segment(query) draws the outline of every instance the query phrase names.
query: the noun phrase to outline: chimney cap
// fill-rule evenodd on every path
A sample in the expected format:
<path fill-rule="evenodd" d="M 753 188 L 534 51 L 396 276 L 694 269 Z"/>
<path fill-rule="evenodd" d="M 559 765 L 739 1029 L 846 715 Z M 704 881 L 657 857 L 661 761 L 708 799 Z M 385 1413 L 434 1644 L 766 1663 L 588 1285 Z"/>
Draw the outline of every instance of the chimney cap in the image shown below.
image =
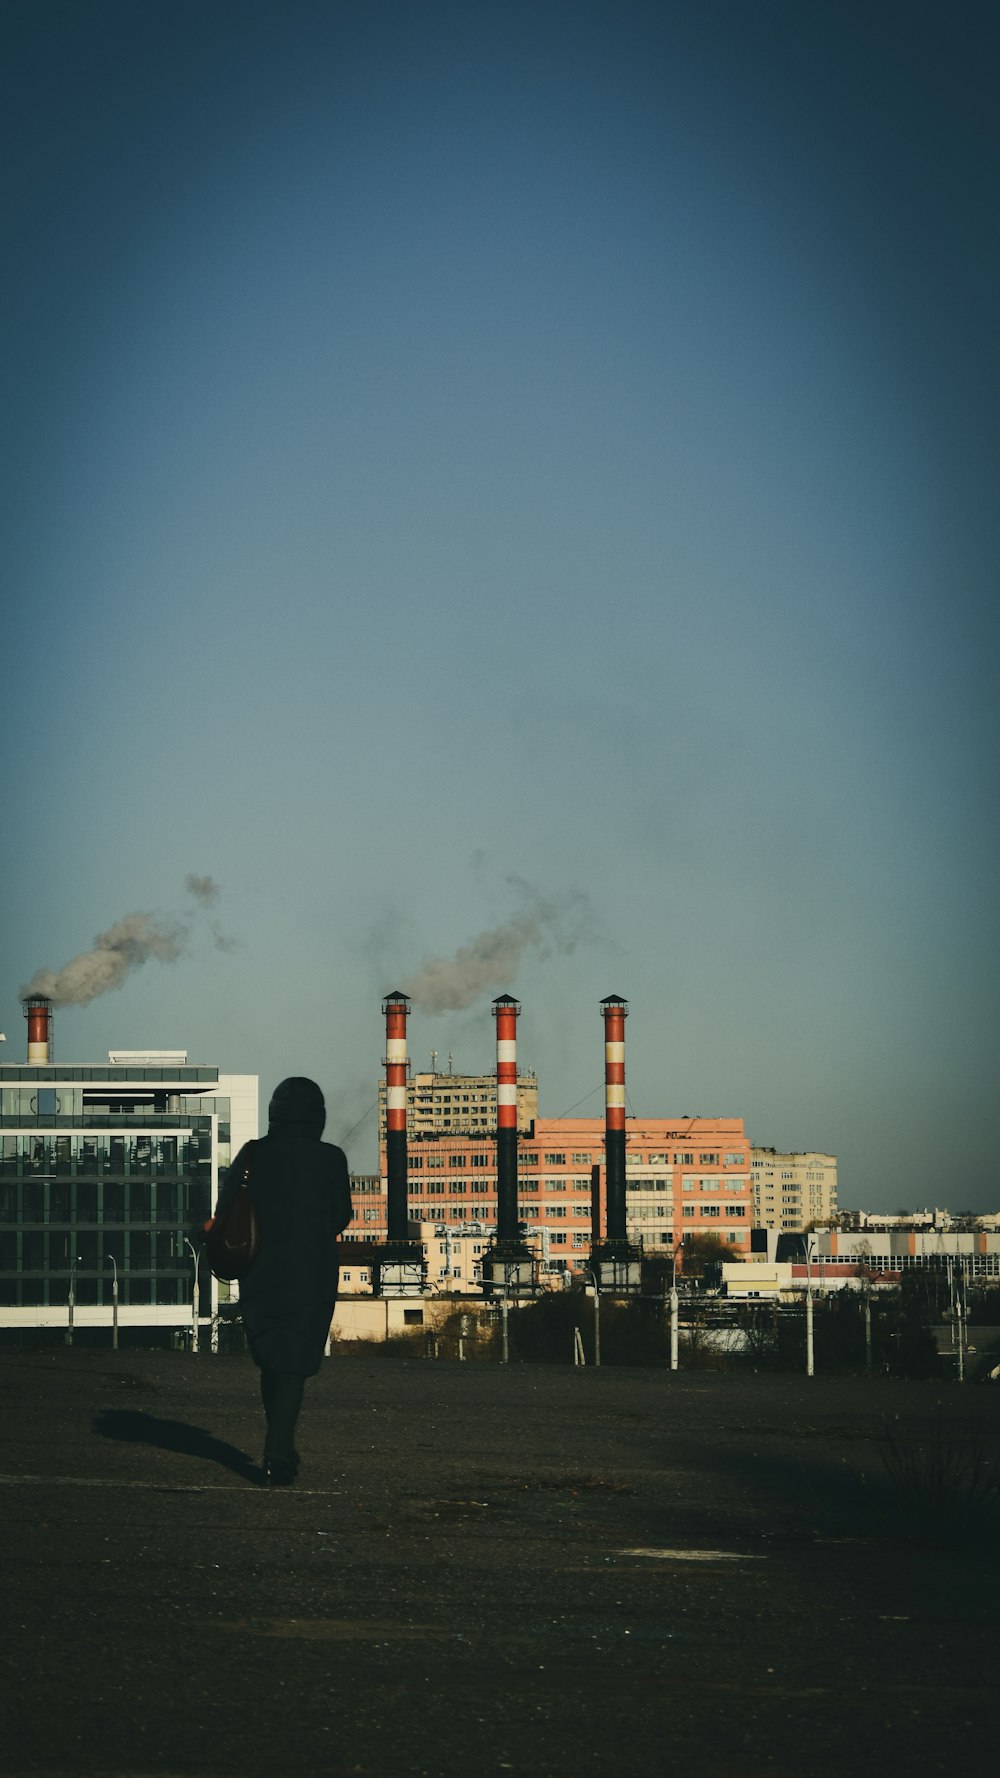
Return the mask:
<path fill-rule="evenodd" d="M 498 1011 L 513 1011 L 516 1016 L 521 1010 L 519 1001 L 511 995 L 504 994 L 495 998 L 492 1004 L 495 1017 Z"/>
<path fill-rule="evenodd" d="M 384 995 L 382 1011 L 387 1011 L 389 1007 L 409 1009 L 410 1001 L 408 995 L 396 990 Z"/>
<path fill-rule="evenodd" d="M 621 997 L 614 995 L 610 995 L 602 1000 L 600 1003 L 602 1010 L 621 1010 L 626 1017 L 628 1012 L 628 1001 Z"/>

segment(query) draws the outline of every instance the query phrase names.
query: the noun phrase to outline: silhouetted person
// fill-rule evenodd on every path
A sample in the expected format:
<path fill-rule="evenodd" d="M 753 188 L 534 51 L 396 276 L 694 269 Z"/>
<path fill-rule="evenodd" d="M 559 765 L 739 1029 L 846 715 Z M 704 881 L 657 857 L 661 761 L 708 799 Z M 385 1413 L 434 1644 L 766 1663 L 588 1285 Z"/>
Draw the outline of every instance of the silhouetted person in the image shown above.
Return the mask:
<path fill-rule="evenodd" d="M 264 1469 L 269 1485 L 287 1485 L 294 1480 L 300 1460 L 295 1449 L 295 1430 L 306 1380 L 320 1369 L 336 1299 L 339 1272 L 337 1238 L 352 1218 L 348 1165 L 343 1150 L 321 1141 L 326 1110 L 320 1088 L 310 1079 L 294 1076 L 281 1082 L 270 1101 L 268 1136 L 243 1146 L 233 1161 L 219 1199 L 219 1210 L 239 1188 L 248 1168 L 248 1187 L 260 1222 L 260 1249 L 256 1261 L 240 1285 L 240 1305 L 252 1355 L 261 1372 L 261 1392 L 266 1418 Z"/>

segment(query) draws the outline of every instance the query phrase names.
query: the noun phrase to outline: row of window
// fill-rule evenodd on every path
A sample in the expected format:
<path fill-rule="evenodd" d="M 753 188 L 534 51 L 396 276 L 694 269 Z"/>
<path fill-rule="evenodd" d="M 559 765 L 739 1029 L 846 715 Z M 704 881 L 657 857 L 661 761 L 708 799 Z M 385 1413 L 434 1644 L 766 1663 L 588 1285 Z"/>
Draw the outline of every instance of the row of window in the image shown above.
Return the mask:
<path fill-rule="evenodd" d="M 121 1306 L 157 1304 L 171 1306 L 191 1305 L 192 1277 L 189 1269 L 187 1277 L 139 1276 L 124 1274 L 119 1281 L 119 1302 Z M 0 1307 L 67 1306 L 70 1278 L 0 1277 Z M 109 1306 L 113 1303 L 111 1278 L 77 1276 L 73 1279 L 76 1306 Z"/>
<path fill-rule="evenodd" d="M 495 1179 L 485 1180 L 452 1180 L 445 1186 L 444 1182 L 413 1180 L 408 1182 L 408 1195 L 412 1197 L 449 1195 L 482 1195 L 496 1190 Z M 528 1176 L 518 1175 L 519 1196 L 542 1191 L 548 1194 L 585 1190 L 587 1182 L 570 1178 L 541 1180 Z M 741 1182 L 723 1178 L 708 1179 L 693 1177 L 682 1181 L 682 1188 L 685 1193 L 701 1192 L 707 1194 L 738 1189 Z M 629 1193 L 661 1193 L 671 1200 L 672 1194 L 670 1182 L 662 1177 L 627 1181 L 626 1188 Z"/>
<path fill-rule="evenodd" d="M 88 1224 L 186 1222 L 203 1207 L 198 1203 L 193 1211 L 193 1201 L 207 1198 L 207 1186 L 193 1186 L 188 1179 L 129 1180 L 109 1179 L 84 1181 L 34 1180 L 17 1184 L 0 1181 L 0 1224 Z"/>
<path fill-rule="evenodd" d="M 148 1135 L 117 1135 L 89 1136 L 3 1135 L 0 1139 L 0 1175 L 22 1177 L 53 1173 L 59 1176 L 93 1176 L 105 1173 L 157 1175 L 161 1173 L 169 1175 L 197 1163 L 204 1145 L 197 1135 L 152 1136 Z M 206 1151 L 209 1138 L 206 1133 L 204 1140 Z"/>
<path fill-rule="evenodd" d="M 524 1221 L 566 1220 L 570 1218 L 590 1221 L 591 1210 L 589 1205 L 579 1203 L 568 1206 L 564 1204 L 540 1204 L 518 1200 L 518 1215 Z M 746 1205 L 692 1204 L 683 1206 L 683 1218 L 690 1219 L 744 1220 L 748 1214 Z M 454 1205 L 445 1211 L 444 1207 L 435 1207 L 433 1215 L 438 1218 L 446 1216 L 451 1220 L 495 1219 L 497 1211 L 496 1199 L 473 1206 Z M 664 1203 L 634 1208 L 629 1214 L 628 1223 L 672 1221 L 672 1208 Z M 385 1225 L 386 1215 L 384 1206 L 364 1206 L 354 1220 L 376 1225 Z"/>
<path fill-rule="evenodd" d="M 724 1217 L 728 1219 L 741 1219 L 746 1217 L 746 1207 L 742 1205 L 730 1205 L 703 1204 L 699 1205 L 684 1205 L 682 1213 L 683 1217 L 687 1219 L 699 1218 L 718 1219 Z"/>
<path fill-rule="evenodd" d="M 747 1157 L 743 1152 L 670 1152 L 634 1153 L 626 1157 L 626 1166 L 671 1166 L 734 1167 L 747 1165 Z M 518 1158 L 521 1168 L 534 1169 L 540 1166 L 566 1166 L 591 1168 L 603 1159 L 603 1148 L 596 1151 L 521 1151 Z M 482 1152 L 455 1152 L 446 1157 L 448 1168 L 455 1169 L 488 1167 L 496 1164 L 493 1146 Z M 445 1156 L 433 1153 L 408 1155 L 408 1167 L 411 1172 L 445 1167 Z"/>
<path fill-rule="evenodd" d="M 56 1272 L 73 1269 L 74 1261 L 84 1270 L 111 1270 L 111 1259 L 121 1270 L 174 1272 L 192 1264 L 181 1230 L 96 1232 L 92 1231 L 75 1232 L 26 1230 L 22 1232 L 0 1231 L 0 1272 Z"/>

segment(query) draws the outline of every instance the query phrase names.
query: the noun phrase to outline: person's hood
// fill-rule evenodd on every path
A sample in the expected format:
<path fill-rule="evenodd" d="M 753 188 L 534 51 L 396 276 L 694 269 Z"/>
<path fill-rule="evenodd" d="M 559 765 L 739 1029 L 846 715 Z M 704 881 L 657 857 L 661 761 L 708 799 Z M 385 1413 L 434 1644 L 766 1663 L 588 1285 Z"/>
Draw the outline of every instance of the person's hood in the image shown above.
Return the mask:
<path fill-rule="evenodd" d="M 326 1115 L 323 1094 L 316 1083 L 306 1077 L 288 1077 L 276 1087 L 269 1104 L 269 1134 L 291 1136 L 306 1136 L 318 1140 L 322 1136 Z"/>

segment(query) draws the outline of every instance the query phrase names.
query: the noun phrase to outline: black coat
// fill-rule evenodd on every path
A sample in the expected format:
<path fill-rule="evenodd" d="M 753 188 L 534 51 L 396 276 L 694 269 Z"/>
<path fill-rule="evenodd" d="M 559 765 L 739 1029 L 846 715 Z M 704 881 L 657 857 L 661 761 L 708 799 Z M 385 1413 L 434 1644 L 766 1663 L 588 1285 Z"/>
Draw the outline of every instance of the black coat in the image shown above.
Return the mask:
<path fill-rule="evenodd" d="M 231 1165 L 218 1203 L 221 1209 L 240 1186 L 245 1168 L 249 1168 L 248 1186 L 260 1223 L 260 1251 L 254 1266 L 240 1284 L 240 1304 L 253 1358 L 261 1368 L 304 1376 L 314 1375 L 320 1368 L 335 1305 L 339 1272 L 337 1237 L 352 1219 L 348 1165 L 343 1150 L 319 1140 L 323 1122 L 322 1097 L 316 1089 L 320 1110 L 301 1117 L 287 1114 L 296 1110 L 303 1096 L 287 1095 L 283 1116 L 274 1116 L 282 1089 L 299 1083 L 286 1082 L 273 1098 L 268 1136 L 243 1146 Z"/>

